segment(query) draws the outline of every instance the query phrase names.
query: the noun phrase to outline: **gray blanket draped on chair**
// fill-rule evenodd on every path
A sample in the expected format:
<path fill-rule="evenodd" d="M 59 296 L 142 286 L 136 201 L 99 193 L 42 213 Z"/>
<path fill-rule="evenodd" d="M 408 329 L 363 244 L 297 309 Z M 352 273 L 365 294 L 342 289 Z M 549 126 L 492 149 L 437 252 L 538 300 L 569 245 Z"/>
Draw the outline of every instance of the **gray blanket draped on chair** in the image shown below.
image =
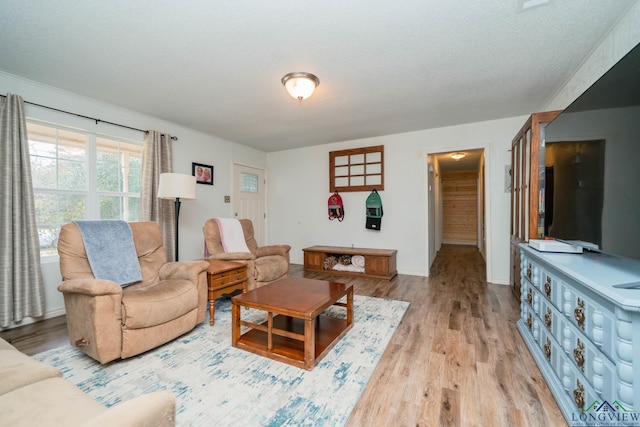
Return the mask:
<path fill-rule="evenodd" d="M 120 220 L 82 220 L 74 222 L 78 227 L 82 236 L 86 251 L 88 260 L 95 277 L 99 279 L 111 280 L 123 286 L 142 280 L 142 276 L 130 226 L 127 222 Z"/>

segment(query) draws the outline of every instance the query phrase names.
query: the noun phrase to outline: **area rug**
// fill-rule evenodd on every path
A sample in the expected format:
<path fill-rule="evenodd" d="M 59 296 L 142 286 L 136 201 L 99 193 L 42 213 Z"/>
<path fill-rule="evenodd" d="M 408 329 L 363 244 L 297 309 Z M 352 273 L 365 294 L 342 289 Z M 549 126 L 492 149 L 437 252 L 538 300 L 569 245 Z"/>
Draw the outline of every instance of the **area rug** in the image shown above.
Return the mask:
<path fill-rule="evenodd" d="M 65 377 L 103 405 L 110 406 L 148 392 L 166 389 L 173 391 L 177 401 L 176 424 L 180 426 L 340 426 L 345 424 L 409 305 L 405 302 L 355 295 L 354 300 L 354 324 L 350 330 L 316 366 L 311 372 L 231 347 L 231 299 L 223 298 L 216 301 L 215 325 L 210 327 L 207 320 L 189 333 L 163 346 L 139 356 L 101 365 L 71 346 L 65 346 L 35 355 L 36 359 L 60 369 Z M 263 311 L 243 310 L 242 319 L 257 321 L 265 317 Z M 327 314 L 343 318 L 345 309 L 332 306 Z"/>

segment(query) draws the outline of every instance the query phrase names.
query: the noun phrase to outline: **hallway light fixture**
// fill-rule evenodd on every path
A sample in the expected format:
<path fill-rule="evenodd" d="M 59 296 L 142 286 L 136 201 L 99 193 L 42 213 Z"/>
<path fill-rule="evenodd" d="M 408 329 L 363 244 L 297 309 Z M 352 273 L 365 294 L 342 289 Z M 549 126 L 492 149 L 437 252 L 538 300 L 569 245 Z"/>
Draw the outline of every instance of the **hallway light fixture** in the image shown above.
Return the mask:
<path fill-rule="evenodd" d="M 458 152 L 451 154 L 451 156 L 450 156 L 453 160 L 458 161 L 466 156 L 466 154 L 461 152 Z"/>
<path fill-rule="evenodd" d="M 310 97 L 320 83 L 318 77 L 310 73 L 304 72 L 291 72 L 282 77 L 281 81 L 287 91 L 292 97 L 300 102 Z"/>

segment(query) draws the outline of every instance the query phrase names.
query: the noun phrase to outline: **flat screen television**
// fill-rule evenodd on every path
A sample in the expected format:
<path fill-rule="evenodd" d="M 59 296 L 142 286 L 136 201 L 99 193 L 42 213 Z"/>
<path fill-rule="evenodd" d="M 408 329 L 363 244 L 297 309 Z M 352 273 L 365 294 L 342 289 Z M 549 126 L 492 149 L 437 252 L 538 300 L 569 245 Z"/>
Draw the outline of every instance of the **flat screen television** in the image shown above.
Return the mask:
<path fill-rule="evenodd" d="M 544 149 L 543 186 L 545 236 L 579 245 L 587 249 L 640 260 L 640 43 L 626 55 L 560 114 L 544 128 Z"/>

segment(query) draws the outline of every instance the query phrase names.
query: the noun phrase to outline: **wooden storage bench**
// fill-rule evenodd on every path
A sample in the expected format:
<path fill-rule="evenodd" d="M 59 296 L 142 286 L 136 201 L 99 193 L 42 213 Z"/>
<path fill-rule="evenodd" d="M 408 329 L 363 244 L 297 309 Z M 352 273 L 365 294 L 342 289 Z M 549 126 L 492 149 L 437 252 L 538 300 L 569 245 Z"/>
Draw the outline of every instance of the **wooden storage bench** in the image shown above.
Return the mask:
<path fill-rule="evenodd" d="M 397 275 L 396 262 L 396 258 L 397 250 L 385 249 L 353 248 L 329 246 L 313 246 L 303 249 L 304 255 L 304 270 L 310 272 L 320 272 L 332 274 L 370 277 L 390 280 Z M 324 262 L 327 257 L 332 256 L 338 257 L 342 255 L 362 255 L 365 259 L 364 272 L 359 272 L 324 269 Z"/>

